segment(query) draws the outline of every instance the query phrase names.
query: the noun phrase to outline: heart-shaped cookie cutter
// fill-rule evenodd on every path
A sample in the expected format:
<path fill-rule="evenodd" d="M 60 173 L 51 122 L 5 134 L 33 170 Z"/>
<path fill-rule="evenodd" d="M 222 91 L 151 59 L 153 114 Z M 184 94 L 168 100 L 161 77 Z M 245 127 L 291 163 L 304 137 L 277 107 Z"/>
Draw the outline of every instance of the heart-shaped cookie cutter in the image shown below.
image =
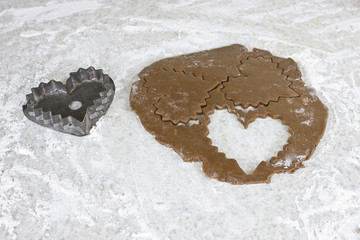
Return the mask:
<path fill-rule="evenodd" d="M 96 70 L 93 66 L 86 69 L 81 68 L 76 72 L 70 73 L 70 78 L 67 79 L 66 84 L 58 81 L 52 80 L 47 83 L 41 82 L 37 88 L 31 88 L 32 93 L 26 96 L 27 102 L 23 107 L 23 112 L 28 119 L 36 123 L 49 128 L 62 132 L 78 136 L 88 135 L 91 129 L 96 123 L 107 111 L 114 97 L 115 87 L 113 80 L 100 69 Z"/>

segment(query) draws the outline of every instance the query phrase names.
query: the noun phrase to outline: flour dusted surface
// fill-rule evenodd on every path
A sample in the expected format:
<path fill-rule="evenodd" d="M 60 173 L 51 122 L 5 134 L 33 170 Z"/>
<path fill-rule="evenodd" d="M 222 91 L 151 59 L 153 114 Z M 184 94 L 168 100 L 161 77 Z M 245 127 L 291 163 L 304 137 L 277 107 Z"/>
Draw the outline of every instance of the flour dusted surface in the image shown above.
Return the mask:
<path fill-rule="evenodd" d="M 292 2 L 254 1 L 159 1 L 22 1 L 0 1 L 1 84 L 0 102 L 3 107 L 0 122 L 0 239 L 197 239 L 251 239 L 255 238 L 292 239 L 358 239 L 360 224 L 360 142 L 360 93 L 360 48 L 358 42 L 360 35 L 359 3 L 355 1 L 328 1 L 315 4 L 311 1 Z M 329 118 L 326 132 L 310 161 L 304 163 L 306 167 L 293 174 L 280 174 L 273 176 L 271 184 L 235 186 L 209 179 L 202 174 L 200 163 L 184 163 L 176 153 L 158 143 L 143 128 L 136 115 L 130 111 L 128 99 L 132 82 L 137 80 L 136 74 L 148 64 L 163 58 L 227 45 L 240 42 L 250 49 L 254 47 L 266 49 L 279 56 L 290 56 L 299 64 L 306 84 L 316 89 L 317 94 L 329 109 Z M 65 81 L 68 73 L 91 65 L 105 70 L 113 79 L 117 88 L 114 100 L 108 112 L 88 137 L 80 138 L 66 135 L 36 125 L 26 119 L 20 108 L 31 88 L 51 79 Z"/>

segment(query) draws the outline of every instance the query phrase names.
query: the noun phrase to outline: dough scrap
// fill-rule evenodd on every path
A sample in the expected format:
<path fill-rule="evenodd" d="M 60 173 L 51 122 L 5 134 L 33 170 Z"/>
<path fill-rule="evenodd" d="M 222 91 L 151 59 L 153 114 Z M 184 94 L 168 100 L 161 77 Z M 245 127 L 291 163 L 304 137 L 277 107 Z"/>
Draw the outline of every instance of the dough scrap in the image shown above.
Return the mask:
<path fill-rule="evenodd" d="M 201 161 L 204 173 L 209 177 L 234 184 L 269 183 L 273 174 L 286 172 L 293 173 L 303 166 L 303 161 L 308 160 L 314 151 L 324 133 L 328 116 L 327 109 L 316 95 L 314 90 L 305 86 L 301 78 L 301 73 L 294 60 L 273 56 L 270 52 L 258 49 L 248 52 L 244 46 L 236 44 L 224 47 L 161 60 L 147 67 L 139 73 L 140 80 L 133 84 L 130 97 L 131 108 L 139 117 L 145 129 L 155 137 L 157 141 L 171 148 L 179 154 L 184 161 Z M 207 127 L 210 122 L 209 116 L 214 113 L 214 109 L 227 109 L 229 113 L 235 114 L 245 128 L 258 118 L 270 117 L 281 120 L 283 124 L 288 125 L 290 136 L 280 152 L 269 160 L 260 162 L 252 174 L 246 174 L 234 159 L 229 159 L 215 147 L 207 136 L 209 132 Z M 244 111 L 236 107 L 239 106 L 245 108 L 249 106 L 255 107 L 254 111 Z M 199 124 L 190 124 L 190 120 L 197 120 Z"/>

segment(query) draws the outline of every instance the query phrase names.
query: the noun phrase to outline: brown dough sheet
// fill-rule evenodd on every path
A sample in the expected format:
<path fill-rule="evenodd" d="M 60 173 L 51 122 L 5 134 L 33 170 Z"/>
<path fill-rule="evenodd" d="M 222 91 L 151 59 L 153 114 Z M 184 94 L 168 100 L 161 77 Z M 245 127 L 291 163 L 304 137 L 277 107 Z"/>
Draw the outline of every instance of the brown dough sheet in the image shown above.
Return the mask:
<path fill-rule="evenodd" d="M 184 161 L 202 161 L 203 172 L 209 177 L 234 184 L 269 183 L 271 176 L 275 173 L 289 172 L 293 173 L 303 166 L 303 161 L 308 160 L 318 144 L 325 130 L 327 119 L 327 110 L 316 95 L 314 90 L 304 86 L 297 64 L 291 59 L 276 57 L 267 51 L 256 49 L 249 53 L 243 45 L 236 44 L 224 47 L 161 60 L 147 67 L 139 73 L 140 80 L 134 83 L 131 91 L 130 100 L 131 108 L 139 117 L 145 129 L 153 135 L 160 143 L 172 148 L 181 156 Z M 283 124 L 288 125 L 290 136 L 281 151 L 269 160 L 260 162 L 252 174 L 246 174 L 234 159 L 228 159 L 224 153 L 219 152 L 208 137 L 209 116 L 213 113 L 215 109 L 227 109 L 229 113 L 236 114 L 239 121 L 246 127 L 258 118 L 270 117 L 281 120 Z M 245 108 L 249 106 L 255 107 L 254 111 L 244 111 L 236 106 Z M 191 124 L 191 120 L 199 121 L 197 124 Z"/>

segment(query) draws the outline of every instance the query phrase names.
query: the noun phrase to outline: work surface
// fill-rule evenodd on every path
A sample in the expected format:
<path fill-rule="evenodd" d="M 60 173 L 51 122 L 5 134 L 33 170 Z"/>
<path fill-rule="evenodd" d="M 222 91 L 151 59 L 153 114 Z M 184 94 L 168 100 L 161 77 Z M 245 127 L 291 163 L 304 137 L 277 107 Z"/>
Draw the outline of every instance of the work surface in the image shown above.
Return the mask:
<path fill-rule="evenodd" d="M 120 1 L 113 0 L 95 1 L 33 1 L 0 1 L 0 103 L 2 108 L 0 118 L 0 239 L 360 239 L 360 56 L 360 3 L 356 1 L 300 1 L 296 4 L 291 1 Z M 136 74 L 152 62 L 167 57 L 233 44 L 242 44 L 250 50 L 254 47 L 269 50 L 276 56 L 293 58 L 300 66 L 304 82 L 315 89 L 322 102 L 328 107 L 329 117 L 326 131 L 312 158 L 304 163 L 306 167 L 293 174 L 275 174 L 270 184 L 233 185 L 208 178 L 202 172 L 200 163 L 185 163 L 173 150 L 158 143 L 142 126 L 136 114 L 131 111 L 129 104 L 130 85 L 138 79 Z M 65 82 L 69 73 L 88 66 L 102 69 L 112 77 L 116 86 L 115 98 L 108 112 L 87 137 L 77 137 L 47 129 L 27 120 L 22 111 L 25 95 L 40 83 L 53 79 Z M 238 157 L 245 156 L 252 162 L 258 162 L 273 155 L 272 149 L 255 147 L 258 141 L 266 147 L 268 142 L 282 142 L 288 136 L 282 125 L 269 119 L 251 129 L 244 145 L 231 128 L 235 126 L 223 111 L 214 114 L 209 130 L 213 143 L 228 151 L 235 151 Z M 229 147 L 224 133 L 232 134 L 236 140 Z"/>

